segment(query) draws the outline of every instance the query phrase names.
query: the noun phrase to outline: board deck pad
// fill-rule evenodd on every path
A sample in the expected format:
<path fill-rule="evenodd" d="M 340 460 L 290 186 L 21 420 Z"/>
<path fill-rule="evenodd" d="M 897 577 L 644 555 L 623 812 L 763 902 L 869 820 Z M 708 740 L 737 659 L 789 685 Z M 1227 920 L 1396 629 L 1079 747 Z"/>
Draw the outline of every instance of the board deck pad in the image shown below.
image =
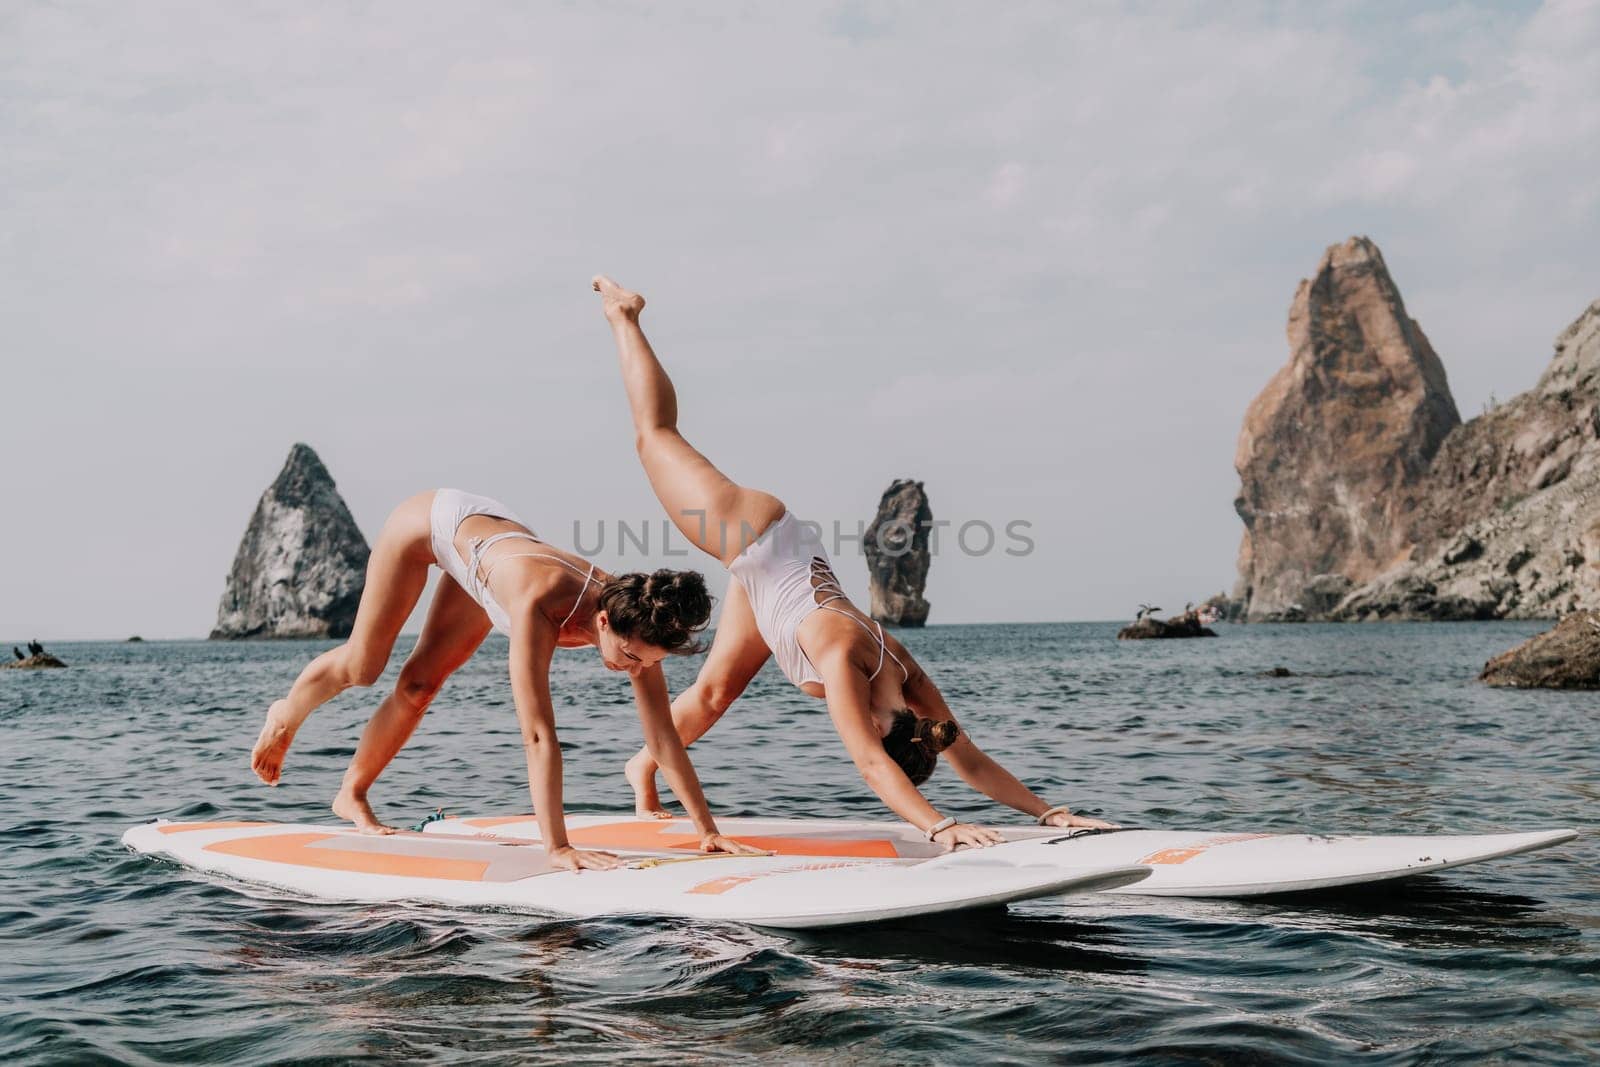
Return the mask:
<path fill-rule="evenodd" d="M 952 854 L 985 858 L 988 863 L 1022 867 L 1147 865 L 1152 873 L 1147 879 L 1108 890 L 1128 894 L 1209 897 L 1241 897 L 1303 891 L 1387 881 L 1541 849 L 1575 839 L 1578 831 L 1567 829 L 1476 835 L 1323 835 L 1252 832 L 1131 830 L 1076 832 L 1059 829 L 995 827 L 1008 839 L 1006 845 Z M 885 821 L 718 818 L 718 829 L 740 840 L 788 856 L 891 856 L 903 859 L 928 859 L 945 853 L 909 824 Z M 699 837 L 686 819 L 650 820 L 632 816 L 576 815 L 566 818 L 570 838 L 583 847 L 616 851 L 697 851 Z M 443 819 L 427 825 L 428 832 L 538 841 L 540 829 L 532 815 Z"/>
<path fill-rule="evenodd" d="M 168 857 L 192 869 L 333 901 L 362 902 L 403 901 L 545 913 L 584 918 L 617 915 L 650 915 L 739 922 L 782 929 L 851 925 L 998 905 L 1040 897 L 1092 892 L 1148 878 L 1151 869 L 1139 865 L 1085 866 L 997 864 L 965 852 L 915 860 L 857 853 L 743 857 L 701 854 L 671 847 L 629 851 L 629 864 L 616 870 L 573 872 L 554 868 L 543 849 L 526 841 L 440 832 L 366 836 L 347 826 L 231 822 L 155 823 L 134 827 L 123 835 L 124 844 L 138 852 Z"/>

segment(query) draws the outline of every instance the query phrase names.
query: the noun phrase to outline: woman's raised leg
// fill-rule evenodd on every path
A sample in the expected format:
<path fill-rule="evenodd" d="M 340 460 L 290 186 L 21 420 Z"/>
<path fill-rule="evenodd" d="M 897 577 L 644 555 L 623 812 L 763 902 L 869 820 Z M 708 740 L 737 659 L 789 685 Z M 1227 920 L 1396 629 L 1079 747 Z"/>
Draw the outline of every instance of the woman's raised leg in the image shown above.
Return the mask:
<path fill-rule="evenodd" d="M 252 768 L 264 783 L 275 786 L 280 779 L 283 761 L 298 729 L 316 708 L 351 686 L 371 686 L 382 673 L 399 632 L 426 586 L 428 568 L 433 562 L 430 534 L 430 512 L 434 493 L 428 491 L 405 500 L 386 520 L 369 558 L 365 584 L 352 632 L 347 642 L 318 656 L 301 672 L 286 698 L 272 704 L 251 755 Z"/>
<path fill-rule="evenodd" d="M 644 306 L 644 298 L 599 275 L 591 283 L 603 298 L 605 312 L 614 334 L 635 429 L 638 454 L 653 489 L 672 521 L 692 543 L 727 565 L 784 513 L 784 504 L 771 494 L 737 485 L 685 440 L 677 428 L 677 400 L 673 385 L 639 326 L 638 317 Z"/>
<path fill-rule="evenodd" d="M 447 574 L 439 581 L 421 636 L 401 670 L 393 691 L 387 696 L 366 726 L 332 807 L 334 813 L 354 823 L 364 833 L 392 833 L 392 829 L 377 820 L 367 800 L 367 791 L 409 738 L 447 678 L 470 658 L 492 628 L 482 608 Z"/>
<path fill-rule="evenodd" d="M 674 699 L 671 710 L 675 728 L 684 744 L 689 745 L 707 732 L 741 694 L 772 654 L 758 631 L 745 589 L 735 580 L 727 590 L 712 646 L 695 682 Z M 657 765 L 645 747 L 627 762 L 626 775 L 635 793 L 636 814 L 642 817 L 666 817 L 656 786 Z"/>

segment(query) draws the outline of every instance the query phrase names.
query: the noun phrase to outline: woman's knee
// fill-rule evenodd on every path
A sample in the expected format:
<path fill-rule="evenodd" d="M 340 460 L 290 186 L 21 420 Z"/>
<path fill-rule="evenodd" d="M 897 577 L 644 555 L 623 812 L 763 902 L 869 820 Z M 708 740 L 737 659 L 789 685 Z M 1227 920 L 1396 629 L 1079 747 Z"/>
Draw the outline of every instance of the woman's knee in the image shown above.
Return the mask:
<path fill-rule="evenodd" d="M 425 712 L 444 684 L 445 677 L 436 672 L 413 667 L 408 664 L 401 672 L 396 684 L 396 696 L 404 707 L 419 715 Z"/>
<path fill-rule="evenodd" d="M 718 717 L 725 713 L 742 694 L 748 684 L 748 679 L 742 679 L 720 673 L 708 675 L 703 673 L 695 684 L 700 693 L 702 703 Z"/>
<path fill-rule="evenodd" d="M 351 687 L 370 687 L 380 678 L 387 664 L 388 649 L 379 650 L 347 643 L 345 647 L 344 661 L 342 665 L 345 685 Z"/>

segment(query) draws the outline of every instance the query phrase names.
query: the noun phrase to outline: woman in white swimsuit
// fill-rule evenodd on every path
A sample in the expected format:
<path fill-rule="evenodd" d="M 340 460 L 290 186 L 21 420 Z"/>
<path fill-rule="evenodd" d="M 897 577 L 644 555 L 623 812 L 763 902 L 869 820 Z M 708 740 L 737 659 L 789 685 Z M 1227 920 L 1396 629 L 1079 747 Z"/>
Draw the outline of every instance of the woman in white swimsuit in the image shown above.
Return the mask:
<path fill-rule="evenodd" d="M 506 506 L 488 498 L 448 489 L 414 495 L 391 513 L 376 541 L 351 636 L 346 643 L 317 657 L 302 671 L 287 697 L 272 704 L 252 754 L 252 767 L 263 782 L 276 786 L 293 735 L 315 709 L 350 686 L 371 686 L 384 670 L 399 632 L 425 588 L 430 564 L 444 570 L 417 643 L 361 738 L 332 809 L 367 833 L 394 832 L 377 820 L 366 798 L 370 786 L 406 742 L 446 679 L 470 658 L 492 628 L 510 636 L 509 675 L 523 739 L 535 812 L 553 863 L 567 869 L 615 867 L 620 861 L 608 853 L 575 850 L 569 843 L 563 818 L 561 757 L 547 675 L 555 648 L 595 646 L 607 668 L 629 674 L 648 752 L 659 761 L 701 835 L 702 849 L 747 854 L 759 851 L 719 835 L 673 721 L 661 661 L 669 654 L 698 651 L 694 638 L 709 620 L 710 598 L 699 573 L 666 570 L 610 576 L 581 558 L 542 542 Z"/>
<path fill-rule="evenodd" d="M 1107 828 L 1113 824 L 1073 815 L 1065 806 L 1051 806 L 978 748 L 959 727 L 939 691 L 903 646 L 847 600 L 832 572 L 816 529 L 796 519 L 775 496 L 735 484 L 685 440 L 678 430 L 676 391 L 637 323 L 645 300 L 602 276 L 594 280 L 616 340 L 641 462 L 658 498 L 685 537 L 726 566 L 736 580 L 730 584 L 712 647 L 695 684 L 678 696 L 671 712 L 684 742 L 697 740 L 721 717 L 771 655 L 792 683 L 809 695 L 826 700 L 831 719 L 863 778 L 890 809 L 947 847 L 1000 843 L 999 833 L 942 816 L 915 788 L 931 774 L 942 751 L 965 781 L 993 799 L 1035 817 L 1043 826 Z M 658 761 L 646 750 L 629 761 L 628 774 L 640 814 L 662 813 L 654 781 Z"/>

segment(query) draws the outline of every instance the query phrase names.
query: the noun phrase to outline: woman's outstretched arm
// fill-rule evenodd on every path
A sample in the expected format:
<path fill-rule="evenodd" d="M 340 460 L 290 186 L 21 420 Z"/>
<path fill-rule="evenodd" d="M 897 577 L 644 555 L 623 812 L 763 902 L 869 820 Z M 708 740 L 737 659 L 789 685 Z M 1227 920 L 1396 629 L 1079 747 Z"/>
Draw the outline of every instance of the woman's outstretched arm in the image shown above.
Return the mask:
<path fill-rule="evenodd" d="M 569 842 L 564 821 L 562 763 L 548 682 L 548 670 L 556 645 L 555 627 L 532 602 L 514 612 L 509 661 L 512 691 L 522 735 L 532 800 L 545 849 L 554 865 L 570 870 L 614 868 L 623 862 L 611 853 L 576 850 Z"/>
<path fill-rule="evenodd" d="M 675 727 L 671 712 L 669 694 L 662 667 L 656 664 L 632 674 L 632 682 L 646 747 L 652 759 L 660 768 L 700 834 L 702 851 L 730 853 L 740 855 L 763 855 L 764 851 L 723 835 L 717 829 L 704 796 L 697 774 Z"/>
<path fill-rule="evenodd" d="M 943 753 L 966 783 L 996 801 L 1036 818 L 1051 808 L 1051 804 L 1037 795 L 972 741 L 969 733 L 964 728 L 957 741 Z M 919 716 L 934 719 L 955 719 L 937 687 L 922 669 L 913 662 L 903 690 L 910 710 Z M 1049 817 L 1046 824 L 1061 827 L 1113 828 L 1115 824 L 1058 811 Z"/>
<path fill-rule="evenodd" d="M 839 649 L 823 657 L 816 665 L 823 678 L 830 717 L 862 777 L 880 799 L 901 818 L 925 832 L 946 820 L 914 786 L 904 772 L 888 755 L 871 717 L 869 687 L 866 674 L 852 659 L 848 649 Z M 969 824 L 953 823 L 933 836 L 933 840 L 948 847 L 1002 844 L 1003 838 L 993 831 Z"/>

